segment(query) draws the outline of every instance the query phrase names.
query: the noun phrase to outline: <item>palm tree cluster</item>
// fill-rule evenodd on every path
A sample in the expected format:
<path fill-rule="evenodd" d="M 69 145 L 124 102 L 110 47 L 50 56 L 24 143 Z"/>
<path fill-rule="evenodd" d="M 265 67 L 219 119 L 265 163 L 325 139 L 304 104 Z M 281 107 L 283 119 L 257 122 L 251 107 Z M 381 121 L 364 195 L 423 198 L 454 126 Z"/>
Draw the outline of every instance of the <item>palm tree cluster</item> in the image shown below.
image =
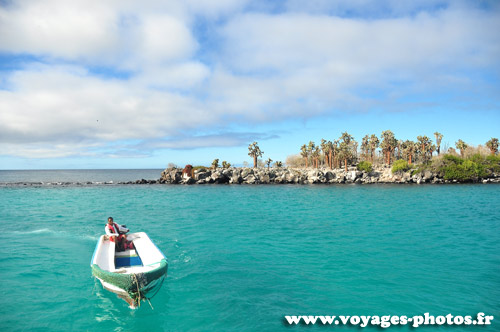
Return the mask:
<path fill-rule="evenodd" d="M 338 140 L 330 141 L 323 139 L 318 147 L 312 140 L 307 144 L 302 145 L 300 154 L 304 161 L 306 167 L 312 166 L 317 168 L 322 165 L 332 168 L 337 168 L 342 164 L 347 171 L 347 165 L 359 161 L 364 161 L 375 162 L 377 154 L 377 149 L 380 149 L 380 153 L 384 163 L 389 165 L 396 160 L 402 159 L 407 160 L 409 164 L 418 161 L 425 163 L 431 159 L 434 152 L 440 153 L 440 147 L 443 136 L 440 132 L 435 132 L 436 141 L 435 145 L 428 136 L 418 136 L 416 141 L 408 140 L 398 140 L 392 131 L 388 130 L 382 132 L 380 138 L 373 134 L 364 136 L 361 141 L 359 157 L 358 154 L 358 145 L 353 136 L 344 131 Z M 494 149 L 495 143 L 493 140 L 492 145 Z M 498 151 L 498 140 L 496 147 Z"/>
<path fill-rule="evenodd" d="M 351 135 L 346 132 L 344 132 L 338 140 L 330 141 L 322 139 L 321 143 L 318 147 L 314 142 L 310 141 L 307 145 L 305 143 L 301 148 L 301 155 L 305 162 L 305 166 L 308 167 L 309 163 L 317 169 L 321 163 L 331 168 L 339 167 L 342 162 L 347 170 L 347 164 L 356 160 L 357 156 L 357 150 L 358 144 Z"/>
<path fill-rule="evenodd" d="M 436 140 L 434 145 L 430 138 L 426 136 L 417 136 L 417 141 L 405 140 L 406 141 L 396 139 L 394 134 L 390 129 L 382 132 L 380 139 L 375 134 L 365 135 L 362 139 L 360 147 L 360 153 L 358 156 L 358 143 L 351 134 L 344 132 L 337 140 L 329 141 L 321 138 L 321 142 L 318 146 L 312 141 L 301 146 L 300 156 L 304 159 L 304 163 L 306 167 L 312 166 L 319 169 L 320 166 L 329 167 L 330 169 L 343 167 L 347 171 L 347 165 L 362 161 L 373 163 L 377 161 L 377 149 L 380 149 L 378 153 L 385 164 L 389 165 L 396 160 L 405 160 L 410 164 L 417 162 L 426 163 L 430 161 L 435 151 L 439 156 L 441 152 L 441 143 L 443 136 L 440 132 L 435 132 L 434 135 Z M 258 158 L 262 156 L 264 152 L 260 149 L 257 142 L 248 145 L 249 154 L 253 159 L 255 169 L 258 165 Z M 493 156 L 498 153 L 500 145 L 498 138 L 492 138 L 484 144 L 490 151 Z M 470 146 L 460 139 L 454 145 L 460 152 L 462 159 L 465 155 L 466 151 Z M 267 165 L 268 170 L 271 167 L 272 159 L 268 158 L 261 166 Z M 212 168 L 216 170 L 219 166 L 219 159 L 215 159 L 212 163 Z M 224 160 L 221 165 L 225 169 L 230 168 L 231 164 Z M 283 167 L 282 161 L 275 161 L 274 166 L 278 168 Z M 175 167 L 173 164 L 168 167 Z"/>
<path fill-rule="evenodd" d="M 373 134 L 371 136 L 367 135 L 362 139 L 361 146 L 361 157 L 365 160 L 369 161 L 373 163 L 374 162 L 374 158 L 376 151 L 380 144 L 380 142 L 377 136 Z"/>

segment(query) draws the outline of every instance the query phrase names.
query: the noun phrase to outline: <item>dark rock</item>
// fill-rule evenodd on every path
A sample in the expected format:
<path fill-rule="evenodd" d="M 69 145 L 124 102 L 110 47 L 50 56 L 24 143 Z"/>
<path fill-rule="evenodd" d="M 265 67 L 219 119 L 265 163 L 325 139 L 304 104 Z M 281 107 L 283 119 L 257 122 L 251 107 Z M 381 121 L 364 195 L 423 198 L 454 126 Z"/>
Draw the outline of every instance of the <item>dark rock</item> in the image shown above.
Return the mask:
<path fill-rule="evenodd" d="M 241 177 L 245 179 L 248 176 L 254 174 L 253 169 L 246 168 L 241 171 Z"/>
<path fill-rule="evenodd" d="M 253 184 L 257 181 L 256 180 L 254 175 L 248 175 L 244 180 L 245 183 L 249 184 Z"/>
<path fill-rule="evenodd" d="M 195 180 L 201 180 L 205 179 L 210 176 L 211 176 L 211 173 L 209 172 L 200 172 L 196 173 L 196 171 L 194 175 Z"/>
<path fill-rule="evenodd" d="M 270 182 L 270 178 L 268 174 L 265 174 L 260 178 L 260 182 L 265 184 L 269 184 Z"/>
<path fill-rule="evenodd" d="M 430 179 L 434 178 L 434 174 L 428 170 L 424 171 L 423 176 L 423 178 L 425 181 L 432 180 Z"/>
<path fill-rule="evenodd" d="M 330 182 L 329 181 L 336 179 L 336 175 L 330 171 L 328 171 L 324 174 L 326 181 Z"/>
<path fill-rule="evenodd" d="M 229 183 L 240 184 L 243 182 L 243 178 L 238 174 L 233 174 L 233 175 L 230 179 Z"/>
<path fill-rule="evenodd" d="M 230 178 L 225 175 L 221 173 L 217 178 L 216 177 L 214 183 L 218 184 L 222 184 L 229 183 Z"/>

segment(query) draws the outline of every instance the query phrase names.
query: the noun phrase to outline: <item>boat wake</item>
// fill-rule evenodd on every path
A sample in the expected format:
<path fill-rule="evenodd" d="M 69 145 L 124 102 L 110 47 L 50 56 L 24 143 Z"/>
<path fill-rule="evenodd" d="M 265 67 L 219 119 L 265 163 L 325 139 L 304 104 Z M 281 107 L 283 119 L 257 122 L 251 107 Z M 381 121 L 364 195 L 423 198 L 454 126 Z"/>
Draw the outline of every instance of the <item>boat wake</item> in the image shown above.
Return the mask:
<path fill-rule="evenodd" d="M 35 234 L 46 233 L 50 233 L 55 232 L 51 230 L 46 228 L 42 228 L 44 229 L 40 229 L 28 231 L 14 231 L 11 233 L 15 234 L 24 235 Z"/>
<path fill-rule="evenodd" d="M 78 239 L 86 241 L 90 241 L 94 242 L 98 240 L 99 236 L 95 235 L 81 234 L 75 234 L 74 232 L 58 231 L 52 230 L 47 228 L 38 229 L 27 231 L 13 231 L 12 234 L 19 235 L 34 235 L 45 234 L 52 235 L 58 237 L 72 239 Z"/>

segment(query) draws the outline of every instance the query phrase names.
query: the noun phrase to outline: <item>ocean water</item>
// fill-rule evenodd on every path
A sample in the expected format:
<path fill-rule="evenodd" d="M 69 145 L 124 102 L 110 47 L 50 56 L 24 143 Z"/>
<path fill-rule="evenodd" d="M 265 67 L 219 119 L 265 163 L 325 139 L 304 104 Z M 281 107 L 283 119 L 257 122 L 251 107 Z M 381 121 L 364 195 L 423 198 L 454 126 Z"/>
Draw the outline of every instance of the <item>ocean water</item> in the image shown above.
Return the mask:
<path fill-rule="evenodd" d="M 0 287 L 3 296 L 0 308 L 0 331 L 278 331 L 323 329 L 358 330 L 357 326 L 287 326 L 284 315 L 419 315 L 428 312 L 433 315 L 473 315 L 480 312 L 496 316 L 491 326 L 446 327 L 420 327 L 424 330 L 500 331 L 500 185 L 363 185 L 308 186 L 280 185 L 234 186 L 224 185 L 190 186 L 146 185 L 24 187 L 19 185 L 0 187 L 0 224 L 2 228 Z M 97 239 L 102 234 L 108 215 L 135 231 L 146 231 L 169 260 L 168 275 L 160 291 L 151 301 L 153 308 L 144 302 L 138 310 L 130 310 L 126 303 L 107 291 L 92 277 L 89 265 Z M 397 326 L 388 330 L 407 331 L 412 328 Z M 381 328 L 370 326 L 365 330 L 377 330 Z"/>
<path fill-rule="evenodd" d="M 162 170 L 156 169 L 105 169 L 101 170 L 91 169 L 83 169 L 81 170 L 39 170 L 35 171 L 27 170 L 0 170 L 0 186 L 15 185 L 43 185 L 50 186 L 57 185 L 108 184 L 114 184 L 122 182 L 134 181 L 143 179 L 150 180 L 156 180 L 160 178 Z"/>

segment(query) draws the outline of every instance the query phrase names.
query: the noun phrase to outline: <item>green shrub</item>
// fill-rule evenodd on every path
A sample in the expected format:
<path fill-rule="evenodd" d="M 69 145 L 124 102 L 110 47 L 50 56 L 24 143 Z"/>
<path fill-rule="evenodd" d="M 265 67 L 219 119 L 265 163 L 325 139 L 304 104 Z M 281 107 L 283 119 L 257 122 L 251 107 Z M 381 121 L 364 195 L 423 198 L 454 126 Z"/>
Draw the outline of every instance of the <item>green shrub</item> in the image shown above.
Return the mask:
<path fill-rule="evenodd" d="M 486 160 L 485 157 L 481 156 L 481 154 L 477 153 L 469 157 L 466 159 L 472 161 L 478 164 L 484 164 Z"/>
<path fill-rule="evenodd" d="M 404 172 L 409 170 L 410 168 L 406 160 L 398 160 L 394 162 L 392 168 L 392 173 L 400 172 Z"/>
<path fill-rule="evenodd" d="M 461 164 L 463 161 L 463 159 L 457 156 L 456 156 L 449 154 L 445 154 L 443 157 L 444 163 L 451 162 L 455 164 Z"/>
<path fill-rule="evenodd" d="M 500 156 L 496 155 L 488 155 L 490 156 L 486 157 L 485 163 L 487 168 L 488 169 L 492 171 L 497 173 L 500 172 Z"/>
<path fill-rule="evenodd" d="M 428 166 L 430 165 L 419 164 L 421 165 L 411 164 L 413 165 L 408 165 L 408 166 L 411 171 L 410 175 L 412 176 L 418 174 L 424 173 L 427 170 L 431 170 L 432 172 L 432 167 Z"/>
<path fill-rule="evenodd" d="M 444 167 L 444 179 L 449 180 L 455 180 L 463 182 L 470 181 L 474 181 L 486 176 L 488 176 L 484 166 L 475 162 L 471 160 L 466 160 L 461 163 L 457 164 L 451 164 Z"/>
<path fill-rule="evenodd" d="M 367 161 L 360 161 L 362 162 L 358 163 L 357 168 L 360 171 L 364 171 L 368 173 L 372 171 L 373 170 L 372 165 L 372 163 Z"/>
<path fill-rule="evenodd" d="M 500 164 L 500 155 L 490 155 L 486 157 L 487 162 L 490 163 L 495 163 Z"/>
<path fill-rule="evenodd" d="M 476 181 L 487 176 L 492 172 L 496 172 L 500 171 L 500 158 L 496 156 L 489 156 L 485 157 L 478 153 L 477 153 L 465 159 L 459 157 L 454 155 L 448 154 L 439 159 L 435 159 L 432 166 L 433 170 L 441 177 L 447 180 L 456 180 L 462 182 Z"/>
<path fill-rule="evenodd" d="M 203 166 L 194 166 L 193 168 L 194 172 L 195 170 L 199 170 L 203 172 L 206 172 L 207 167 Z"/>

